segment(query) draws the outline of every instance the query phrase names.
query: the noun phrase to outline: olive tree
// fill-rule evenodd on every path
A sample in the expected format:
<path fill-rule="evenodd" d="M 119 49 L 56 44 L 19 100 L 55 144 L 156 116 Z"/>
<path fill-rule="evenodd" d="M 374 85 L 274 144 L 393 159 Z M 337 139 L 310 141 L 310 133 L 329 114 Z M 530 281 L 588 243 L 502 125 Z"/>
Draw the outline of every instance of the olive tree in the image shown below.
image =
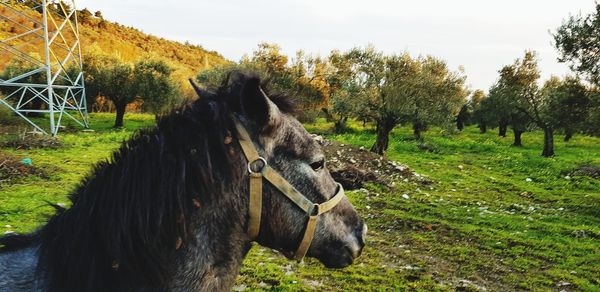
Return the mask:
<path fill-rule="evenodd" d="M 240 62 L 226 65 L 201 72 L 197 77 L 201 86 L 216 86 L 231 70 L 251 71 L 257 73 L 273 91 L 295 97 L 295 101 L 300 110 L 305 114 L 318 108 L 326 107 L 329 102 L 330 94 L 329 84 L 327 79 L 332 69 L 327 59 L 316 56 L 307 55 L 302 51 L 298 51 L 294 58 L 289 58 L 281 52 L 281 48 L 277 44 L 261 43 L 251 56 L 244 56 Z"/>
<path fill-rule="evenodd" d="M 592 104 L 589 91 L 584 84 L 582 84 L 579 78 L 569 76 L 561 80 L 556 80 L 551 83 L 555 83 L 553 95 L 549 100 L 549 110 L 555 121 L 558 128 L 562 128 L 565 134 L 564 141 L 568 142 L 576 132 L 583 130 L 590 114 L 590 108 Z"/>
<path fill-rule="evenodd" d="M 445 61 L 429 56 L 428 56 L 419 60 L 420 66 L 419 74 L 417 76 L 417 83 L 416 92 L 412 95 L 405 95 L 409 99 L 402 102 L 407 102 L 404 106 L 406 115 L 413 126 L 413 132 L 415 139 L 422 141 L 421 132 L 427 129 L 428 125 L 434 125 L 443 126 L 448 125 L 460 110 L 461 105 L 465 103 L 468 92 L 465 88 L 465 84 L 466 76 L 460 71 L 452 72 L 448 67 Z"/>
<path fill-rule="evenodd" d="M 457 113 L 466 95 L 464 87 L 464 77 L 461 73 L 449 71 L 445 62 L 430 56 L 421 58 L 413 58 L 407 53 L 397 55 L 387 56 L 371 47 L 354 49 L 349 52 L 349 56 L 354 60 L 355 80 L 360 89 L 360 101 L 358 111 L 376 124 L 376 140 L 370 151 L 382 154 L 387 150 L 389 143 L 389 134 L 398 124 L 405 123 L 412 125 L 415 139 L 422 140 L 421 132 L 426 130 L 428 125 L 444 125 L 449 124 Z"/>
<path fill-rule="evenodd" d="M 503 67 L 499 72 L 499 80 L 491 87 L 488 99 L 488 105 L 492 106 L 490 112 L 493 118 L 500 128 L 500 135 L 505 136 L 503 127 L 509 126 L 513 129 L 514 139 L 513 146 L 522 146 L 521 137 L 523 133 L 531 128 L 532 122 L 543 128 L 541 118 L 535 119 L 535 114 L 536 108 L 531 104 L 537 104 L 535 99 L 539 96 L 537 82 L 539 79 L 540 75 L 535 58 L 535 53 L 527 51 L 523 59 L 518 59 L 512 64 Z"/>
<path fill-rule="evenodd" d="M 585 125 L 583 125 L 583 130 L 588 134 L 596 136 L 600 136 L 600 88 L 592 88 L 589 92 L 590 102 L 589 115 L 586 121 Z"/>
<path fill-rule="evenodd" d="M 600 86 L 600 11 L 600 3 L 596 2 L 595 12 L 588 15 L 580 15 L 570 16 L 553 34 L 554 44 L 560 54 L 559 61 L 568 63 L 571 69 L 586 76 L 590 82 L 596 86 Z"/>
<path fill-rule="evenodd" d="M 490 89 L 487 99 L 482 104 L 482 113 L 485 113 L 489 123 L 493 128 L 498 127 L 498 136 L 505 137 L 511 121 L 511 115 L 516 109 L 514 105 L 515 101 L 510 92 L 502 80 L 498 80 Z"/>
<path fill-rule="evenodd" d="M 478 125 L 479 129 L 482 134 L 487 132 L 487 127 L 490 122 L 489 117 L 490 114 L 486 105 L 487 103 L 487 96 L 483 90 L 476 90 L 471 94 L 470 104 L 472 111 L 472 120 Z"/>
<path fill-rule="evenodd" d="M 516 60 L 512 65 L 504 67 L 501 71 L 501 80 L 503 77 L 513 94 L 516 101 L 516 106 L 522 115 L 526 116 L 530 121 L 543 130 L 544 134 L 544 147 L 542 152 L 542 156 L 549 157 L 554 155 L 554 132 L 557 122 L 550 106 L 552 99 L 556 98 L 555 90 L 557 83 L 554 79 L 548 80 L 540 92 L 537 83 L 540 76 L 535 52 L 531 51 L 526 51 L 524 57 Z"/>
<path fill-rule="evenodd" d="M 334 121 L 334 130 L 337 134 L 347 129 L 347 120 L 352 117 L 364 120 L 365 115 L 359 110 L 367 108 L 361 103 L 367 100 L 362 89 L 360 80 L 357 76 L 355 68 L 355 59 L 348 53 L 343 53 L 333 50 L 328 57 L 329 66 L 331 69 L 326 79 L 329 85 L 329 90 L 330 98 L 328 108 L 323 109 L 328 119 Z"/>
<path fill-rule="evenodd" d="M 383 154 L 387 150 L 389 143 L 389 133 L 399 124 L 410 119 L 410 115 L 414 108 L 415 104 L 409 104 L 411 97 L 416 96 L 419 87 L 418 83 L 419 61 L 412 59 L 407 53 L 400 55 L 391 56 L 383 58 L 382 69 L 382 73 L 378 83 L 376 79 L 372 81 L 372 85 L 367 89 L 371 98 L 367 104 L 368 108 L 367 111 L 373 114 L 376 125 L 376 130 L 377 134 L 375 143 L 370 150 L 376 153 Z"/>
<path fill-rule="evenodd" d="M 177 87 L 170 77 L 173 70 L 164 61 L 151 59 L 147 60 L 142 59 L 134 64 L 126 63 L 115 57 L 103 55 L 90 55 L 83 66 L 86 74 L 86 93 L 91 98 L 103 96 L 110 100 L 115 106 L 116 114 L 114 128 L 123 127 L 123 120 L 127 105 L 137 100 L 142 100 L 144 109 L 156 113 L 160 112 L 165 108 L 173 105 L 177 99 Z"/>
<path fill-rule="evenodd" d="M 595 11 L 587 15 L 580 14 L 571 16 L 562 23 L 553 34 L 554 44 L 559 53 L 559 61 L 568 64 L 572 70 L 586 77 L 587 81 L 591 84 L 594 93 L 600 86 L 600 45 L 600 3 L 596 2 L 595 7 Z M 590 99 L 588 119 L 584 122 L 583 128 L 589 133 L 598 133 L 600 117 L 596 94 L 591 94 Z M 568 140 L 570 135 L 569 133 L 570 129 L 565 129 L 566 134 L 565 139 Z"/>

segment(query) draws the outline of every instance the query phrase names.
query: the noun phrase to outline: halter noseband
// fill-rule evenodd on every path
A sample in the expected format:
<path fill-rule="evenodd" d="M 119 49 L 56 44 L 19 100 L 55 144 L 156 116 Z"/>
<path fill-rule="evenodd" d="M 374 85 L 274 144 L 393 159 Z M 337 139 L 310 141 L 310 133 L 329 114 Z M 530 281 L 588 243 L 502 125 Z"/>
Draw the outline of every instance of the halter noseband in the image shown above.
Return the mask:
<path fill-rule="evenodd" d="M 239 135 L 238 140 L 245 156 L 248 162 L 248 172 L 250 177 L 249 190 L 249 217 L 247 233 L 252 240 L 256 239 L 259 233 L 262 207 L 262 178 L 266 179 L 284 195 L 308 215 L 308 220 L 303 237 L 294 255 L 294 259 L 301 261 L 305 256 L 313 239 L 319 215 L 327 212 L 336 206 L 345 196 L 344 191 L 341 185 L 337 182 L 337 190 L 335 195 L 325 202 L 320 204 L 314 203 L 308 199 L 297 190 L 275 170 L 270 167 L 265 159 L 259 155 L 250 138 L 246 130 L 239 121 L 235 120 L 235 124 Z M 258 171 L 253 171 L 252 166 L 259 161 L 262 162 L 262 168 Z"/>

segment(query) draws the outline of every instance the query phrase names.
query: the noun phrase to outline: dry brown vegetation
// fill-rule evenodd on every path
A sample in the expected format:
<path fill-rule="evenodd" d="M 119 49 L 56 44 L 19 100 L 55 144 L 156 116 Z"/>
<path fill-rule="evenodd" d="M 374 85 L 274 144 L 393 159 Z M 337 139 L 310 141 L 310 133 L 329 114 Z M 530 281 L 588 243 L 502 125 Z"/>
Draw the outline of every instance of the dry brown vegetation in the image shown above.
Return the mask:
<path fill-rule="evenodd" d="M 198 45 L 173 41 L 153 36 L 136 29 L 103 19 L 100 13 L 96 13 L 98 17 L 84 9 L 78 12 L 80 36 L 84 62 L 86 54 L 95 53 L 118 56 L 125 62 L 134 62 L 145 56 L 149 56 L 167 61 L 175 70 L 173 77 L 182 84 L 189 78 L 196 76 L 200 71 L 230 62 L 216 52 L 207 50 Z M 0 39 L 4 40 L 39 26 L 33 19 L 41 20 L 40 14 L 22 5 L 12 3 L 11 7 L 20 11 L 25 11 L 28 17 L 22 16 L 6 6 L 0 6 L 0 15 L 5 16 L 0 19 Z M 39 60 L 43 57 L 41 30 L 35 33 L 10 41 L 9 44 L 18 47 L 34 58 Z M 0 55 L 0 71 L 4 70 L 14 59 L 12 54 L 5 52 Z M 61 17 L 58 13 L 53 13 L 49 22 L 50 35 L 60 25 Z M 66 50 L 59 47 L 66 47 L 60 38 L 56 40 L 56 47 L 55 51 L 59 59 L 66 55 Z M 64 36 L 69 44 L 74 36 L 69 29 L 63 29 Z M 182 86 L 184 95 L 191 94 L 191 89 Z"/>

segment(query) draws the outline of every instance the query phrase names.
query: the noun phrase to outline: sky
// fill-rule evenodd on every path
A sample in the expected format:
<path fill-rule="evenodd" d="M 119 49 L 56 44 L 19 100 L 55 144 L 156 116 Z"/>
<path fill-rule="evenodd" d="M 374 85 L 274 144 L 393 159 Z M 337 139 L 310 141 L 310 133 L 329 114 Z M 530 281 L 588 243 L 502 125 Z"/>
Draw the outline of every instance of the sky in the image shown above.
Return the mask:
<path fill-rule="evenodd" d="M 333 49 L 345 50 L 358 46 L 374 45 L 378 49 L 389 54 L 408 52 L 415 56 L 422 55 L 432 55 L 446 60 L 452 70 L 464 67 L 470 89 L 488 89 L 497 80 L 499 68 L 523 56 L 525 50 L 534 50 L 538 53 L 539 65 L 544 79 L 552 75 L 564 76 L 570 72 L 567 66 L 557 61 L 558 54 L 552 43 L 552 33 L 570 15 L 594 12 L 594 0 L 452 0 L 415 0 L 411 1 L 391 0 L 252 0 L 76 0 L 77 9 L 87 8 L 92 11 L 100 10 L 106 19 L 137 28 L 153 35 L 179 41 L 187 41 L 218 52 L 230 60 L 237 61 L 245 54 L 251 54 L 261 42 L 277 43 L 289 57 L 301 49 L 308 53 L 325 56 Z"/>

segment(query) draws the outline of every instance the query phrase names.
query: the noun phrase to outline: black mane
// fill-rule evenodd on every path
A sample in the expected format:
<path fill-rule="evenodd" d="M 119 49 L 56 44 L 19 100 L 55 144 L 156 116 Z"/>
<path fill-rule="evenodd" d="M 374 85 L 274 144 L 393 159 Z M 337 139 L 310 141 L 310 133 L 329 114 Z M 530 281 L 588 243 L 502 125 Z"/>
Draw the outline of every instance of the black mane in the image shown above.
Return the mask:
<path fill-rule="evenodd" d="M 163 289 L 170 274 L 170 262 L 176 250 L 177 241 L 188 239 L 189 229 L 188 223 L 192 212 L 199 206 L 208 206 L 229 190 L 239 188 L 242 181 L 237 180 L 232 170 L 244 168 L 244 161 L 238 161 L 228 154 L 229 148 L 223 142 L 228 135 L 235 135 L 232 117 L 234 113 L 242 113 L 241 108 L 242 89 L 247 82 L 261 82 L 254 74 L 232 73 L 221 87 L 211 90 L 190 105 L 175 110 L 159 119 L 155 128 L 141 130 L 114 152 L 111 159 L 97 164 L 83 182 L 70 196 L 72 207 L 68 209 L 60 209 L 34 234 L 0 236 L 0 252 L 7 252 L 29 246 L 39 245 L 38 274 L 48 280 L 49 291 L 127 291 L 137 287 Z M 270 97 L 283 112 L 293 113 L 293 106 L 289 99 L 281 96 Z"/>

